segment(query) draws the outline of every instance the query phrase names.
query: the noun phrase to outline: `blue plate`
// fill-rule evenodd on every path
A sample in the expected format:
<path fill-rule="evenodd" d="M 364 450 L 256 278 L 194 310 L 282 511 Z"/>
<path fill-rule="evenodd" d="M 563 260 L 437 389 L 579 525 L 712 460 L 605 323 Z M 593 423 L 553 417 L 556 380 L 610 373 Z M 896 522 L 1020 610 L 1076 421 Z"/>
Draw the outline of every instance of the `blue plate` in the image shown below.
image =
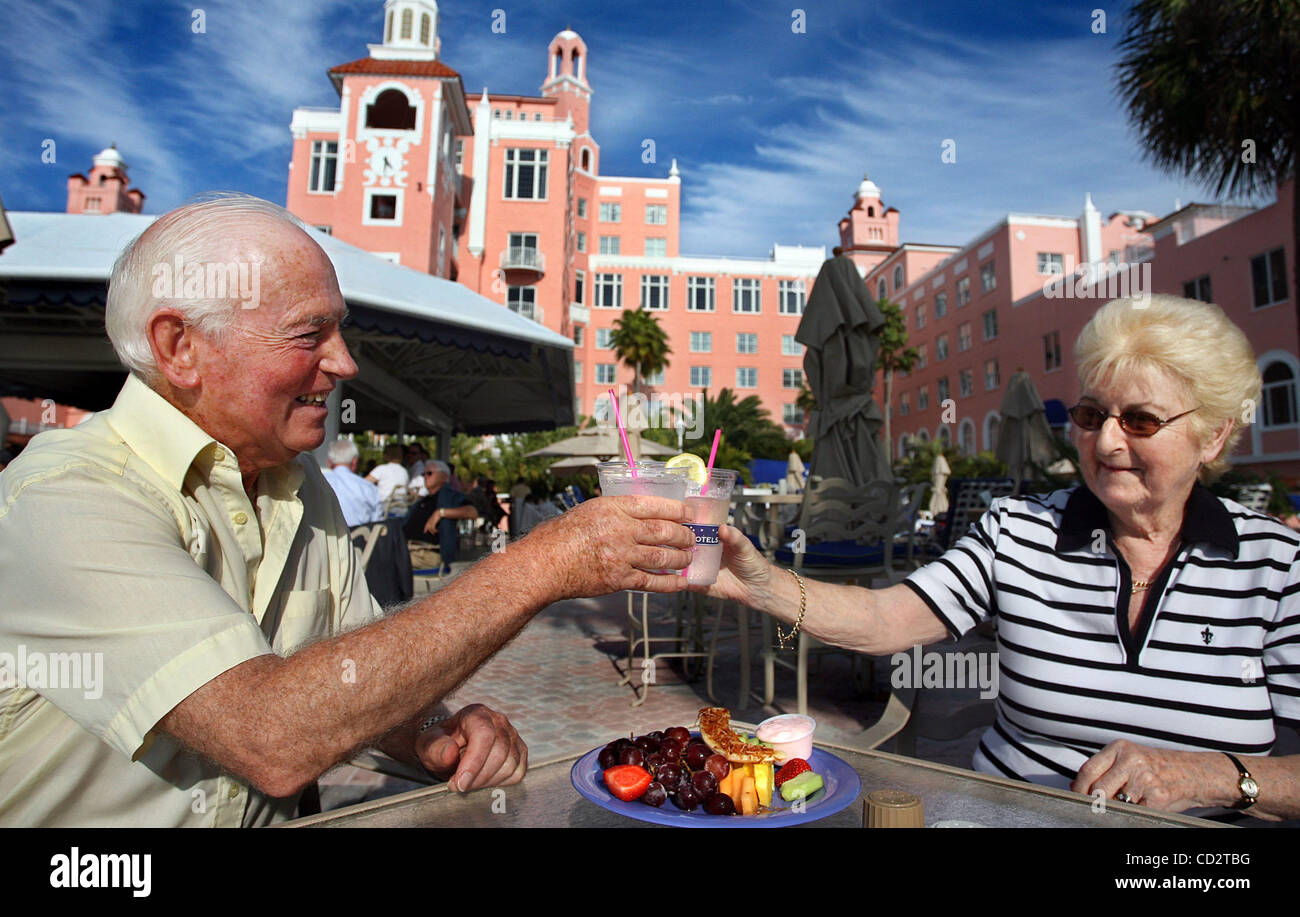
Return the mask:
<path fill-rule="evenodd" d="M 773 793 L 773 810 L 751 816 L 713 816 L 699 809 L 689 812 L 677 809 L 670 798 L 659 809 L 638 801 L 625 802 L 614 797 L 605 786 L 598 760 L 602 745 L 580 758 L 571 769 L 571 782 L 579 794 L 602 808 L 634 819 L 668 826 L 702 828 L 774 828 L 816 821 L 837 813 L 855 801 L 861 793 L 861 781 L 856 771 L 841 759 L 827 751 L 815 748 L 809 761 L 810 767 L 824 779 L 825 787 L 805 800 L 802 811 L 797 811 L 792 803 L 785 802 L 778 791 Z"/>

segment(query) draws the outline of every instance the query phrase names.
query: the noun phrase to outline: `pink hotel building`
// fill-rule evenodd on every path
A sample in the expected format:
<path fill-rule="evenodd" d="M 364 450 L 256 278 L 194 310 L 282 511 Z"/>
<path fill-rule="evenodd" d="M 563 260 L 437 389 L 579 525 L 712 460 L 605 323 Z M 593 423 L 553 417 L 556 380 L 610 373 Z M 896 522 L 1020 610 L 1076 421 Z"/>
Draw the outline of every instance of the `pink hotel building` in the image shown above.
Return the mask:
<path fill-rule="evenodd" d="M 618 363 L 607 337 L 625 307 L 656 311 L 672 345 L 671 366 L 647 385 L 650 390 L 681 394 L 730 387 L 742 397 L 753 393 L 793 433 L 804 424 L 795 402 L 802 380 L 802 348 L 793 340 L 809 289 L 826 254 L 824 248 L 775 245 L 768 260 L 680 255 L 681 178 L 675 160 L 664 178 L 602 176 L 599 145 L 591 134 L 587 47 L 578 34 L 565 29 L 550 42 L 541 96 L 466 94 L 459 75 L 441 61 L 435 0 L 385 0 L 382 44 L 370 44 L 368 56 L 328 71 L 341 100 L 339 108 L 295 110 L 287 207 L 301 218 L 396 263 L 456 280 L 574 340 L 575 410 L 590 416 L 608 386 L 632 383 L 632 371 Z M 994 448 L 1005 382 L 1017 368 L 1029 371 L 1057 424 L 1077 395 L 1072 350 L 1077 333 L 1103 299 L 1045 296 L 1044 285 L 1085 261 L 1141 265 L 1134 275 L 1154 290 L 1215 300 L 1245 329 L 1255 346 L 1267 385 L 1256 423 L 1238 451 L 1238 461 L 1300 477 L 1300 421 L 1295 387 L 1300 380 L 1290 247 L 1290 191 L 1280 188 L 1279 203 L 1257 210 L 1195 204 L 1160 219 L 1145 211 L 1118 211 L 1103 219 L 1089 195 L 1078 218 L 1010 213 L 964 247 L 899 243 L 899 211 L 883 205 L 879 188 L 865 177 L 839 227 L 842 250 L 857 263 L 871 292 L 900 303 L 922 363 L 895 382 L 892 412 L 896 452 L 912 437 L 948 439 L 967 452 Z M 953 399 L 952 423 L 942 422 L 942 405 Z"/>

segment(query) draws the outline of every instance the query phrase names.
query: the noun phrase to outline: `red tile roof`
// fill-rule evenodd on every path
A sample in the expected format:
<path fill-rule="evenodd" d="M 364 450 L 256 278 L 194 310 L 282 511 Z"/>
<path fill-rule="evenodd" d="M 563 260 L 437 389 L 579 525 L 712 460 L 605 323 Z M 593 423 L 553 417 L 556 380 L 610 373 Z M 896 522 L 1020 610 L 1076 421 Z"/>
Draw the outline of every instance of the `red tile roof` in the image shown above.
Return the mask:
<path fill-rule="evenodd" d="M 331 77 L 337 74 L 354 74 L 459 78 L 459 74 L 439 61 L 379 60 L 367 57 L 337 66 L 328 70 Z"/>

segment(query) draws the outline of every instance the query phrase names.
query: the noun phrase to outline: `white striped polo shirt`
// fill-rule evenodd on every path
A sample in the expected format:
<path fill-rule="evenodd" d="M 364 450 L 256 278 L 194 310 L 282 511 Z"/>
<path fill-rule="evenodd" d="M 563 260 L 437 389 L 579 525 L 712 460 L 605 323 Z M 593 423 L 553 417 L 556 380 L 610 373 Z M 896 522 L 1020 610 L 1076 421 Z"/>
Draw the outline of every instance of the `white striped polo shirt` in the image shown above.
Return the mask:
<path fill-rule="evenodd" d="M 1115 739 L 1177 750 L 1267 754 L 1275 742 L 1277 723 L 1300 728 L 1300 537 L 1279 522 L 1215 496 L 1198 483 L 1187 501 L 1180 550 L 1152 584 L 1135 634 L 1128 631 L 1131 572 L 1112 540 L 1105 506 L 1084 486 L 1047 495 L 999 499 L 947 553 L 906 580 L 957 638 L 991 616 L 996 619 L 999 671 L 996 723 L 983 735 L 974 759 L 975 770 L 1067 788 L 1086 759 Z"/>

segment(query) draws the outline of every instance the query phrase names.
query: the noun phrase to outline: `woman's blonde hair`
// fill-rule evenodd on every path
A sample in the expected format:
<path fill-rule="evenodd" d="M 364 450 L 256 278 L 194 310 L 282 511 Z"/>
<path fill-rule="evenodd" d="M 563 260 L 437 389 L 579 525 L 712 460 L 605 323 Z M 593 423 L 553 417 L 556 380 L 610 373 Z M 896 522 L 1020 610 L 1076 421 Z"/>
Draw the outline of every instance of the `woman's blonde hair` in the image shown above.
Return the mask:
<path fill-rule="evenodd" d="M 1200 481 L 1207 484 L 1229 467 L 1228 459 L 1259 406 L 1261 377 L 1252 348 L 1243 332 L 1214 304 L 1167 295 L 1117 299 L 1102 306 L 1083 329 L 1075 345 L 1075 355 L 1081 389 L 1086 390 L 1142 370 L 1158 370 L 1173 379 L 1198 409 L 1186 418 L 1195 441 L 1205 445 L 1228 421 L 1234 425 L 1220 453 L 1200 468 Z"/>

